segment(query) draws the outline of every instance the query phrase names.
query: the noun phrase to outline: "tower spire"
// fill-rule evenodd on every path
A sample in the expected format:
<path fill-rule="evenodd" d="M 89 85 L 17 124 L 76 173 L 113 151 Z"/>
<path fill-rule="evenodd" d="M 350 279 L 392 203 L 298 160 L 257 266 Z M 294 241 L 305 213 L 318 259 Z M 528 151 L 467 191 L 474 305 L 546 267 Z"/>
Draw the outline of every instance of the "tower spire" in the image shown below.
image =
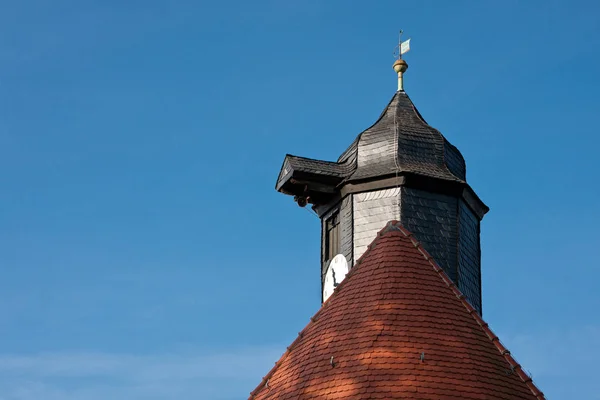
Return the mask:
<path fill-rule="evenodd" d="M 410 50 L 410 39 L 409 39 L 402 43 L 402 38 L 403 30 L 400 30 L 399 35 L 399 40 L 398 45 L 395 49 L 395 55 L 397 56 L 397 60 L 394 62 L 393 67 L 398 76 L 398 91 L 404 91 L 403 82 L 403 73 L 408 69 L 408 64 L 402 59 L 402 55 Z"/>

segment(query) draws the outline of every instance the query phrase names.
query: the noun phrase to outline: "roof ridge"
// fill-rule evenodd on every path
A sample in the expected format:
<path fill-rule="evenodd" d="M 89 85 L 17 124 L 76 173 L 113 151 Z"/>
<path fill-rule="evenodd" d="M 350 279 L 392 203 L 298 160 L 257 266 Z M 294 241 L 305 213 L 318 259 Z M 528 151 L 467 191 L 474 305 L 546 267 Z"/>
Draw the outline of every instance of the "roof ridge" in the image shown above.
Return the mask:
<path fill-rule="evenodd" d="M 301 339 L 305 331 L 311 326 L 318 321 L 318 317 L 325 308 L 339 291 L 344 287 L 346 282 L 348 282 L 350 277 L 354 275 L 360 264 L 367 254 L 370 253 L 375 246 L 381 239 L 388 228 L 394 224 L 399 222 L 395 220 L 389 222 L 377 233 L 376 237 L 367 247 L 367 248 L 361 257 L 357 260 L 344 279 L 334 290 L 327 300 L 323 302 L 319 309 L 310 319 L 308 323 L 298 334 L 294 340 L 286 349 L 279 359 L 267 374 L 263 377 L 261 382 L 250 394 L 249 400 L 254 398 L 258 391 L 260 391 L 265 385 L 268 387 L 269 378 L 273 375 L 279 365 L 283 360 L 283 358 L 291 352 L 295 346 Z"/>
<path fill-rule="evenodd" d="M 372 128 L 379 123 L 386 113 L 393 102 L 397 97 L 399 92 L 395 92 L 394 94 L 378 117 L 371 125 L 364 129 L 357 135 L 355 139 L 351 144 L 342 154 L 342 155 L 351 148 L 354 143 L 360 141 L 361 136 L 367 131 Z M 338 163 L 341 158 L 342 156 L 341 155 L 338 159 Z"/>
<path fill-rule="evenodd" d="M 308 157 L 299 156 L 292 154 L 288 153 L 284 156 L 287 157 L 297 159 L 314 161 L 315 162 L 329 164 L 334 164 L 338 165 L 342 163 L 340 163 L 336 161 L 330 161 L 324 160 Z"/>
<path fill-rule="evenodd" d="M 441 145 L 442 165 L 445 170 L 450 174 L 456 177 L 460 182 L 466 182 L 466 180 L 459 177 L 454 174 L 447 165 L 446 154 L 443 148 L 446 142 L 451 146 L 458 151 L 458 148 L 450 143 L 450 142 L 441 132 L 441 131 L 431 125 L 426 121 L 418 110 L 411 98 L 406 93 L 406 96 L 411 105 L 412 108 L 418 117 L 420 121 L 425 127 L 435 131 L 433 132 L 441 137 Z M 439 140 L 435 139 L 436 143 Z"/>
<path fill-rule="evenodd" d="M 546 400 L 543 392 L 534 384 L 531 376 L 524 371 L 519 363 L 515 359 L 510 352 L 501 342 L 498 336 L 489 328 L 489 324 L 484 321 L 477 311 L 468 301 L 466 297 L 440 266 L 436 263 L 434 259 L 422 246 L 412 233 L 405 228 L 400 224 L 394 226 L 403 234 L 410 239 L 413 244 L 419 251 L 434 269 L 465 307 L 469 313 L 483 330 L 511 367 L 511 373 L 516 373 L 528 387 L 536 398 L 540 400 Z"/>
<path fill-rule="evenodd" d="M 546 400 L 542 391 L 534 384 L 531 376 L 525 372 L 521 366 L 502 343 L 499 338 L 468 301 L 464 294 L 460 291 L 456 285 L 410 231 L 403 227 L 399 221 L 393 220 L 387 223 L 377 234 L 375 238 L 350 270 L 343 281 L 335 288 L 331 296 L 323 303 L 319 309 L 310 319 L 307 325 L 300 331 L 298 335 L 267 374 L 263 377 L 261 382 L 250 394 L 249 400 L 253 399 L 259 391 L 268 386 L 269 380 L 273 375 L 286 356 L 290 354 L 294 348 L 298 344 L 309 327 L 318 322 L 319 316 L 332 300 L 343 288 L 360 267 L 363 260 L 368 256 L 384 237 L 387 237 L 389 233 L 398 231 L 408 238 L 414 246 L 461 302 L 466 309 L 510 366 L 510 374 L 516 374 L 538 400 Z"/>

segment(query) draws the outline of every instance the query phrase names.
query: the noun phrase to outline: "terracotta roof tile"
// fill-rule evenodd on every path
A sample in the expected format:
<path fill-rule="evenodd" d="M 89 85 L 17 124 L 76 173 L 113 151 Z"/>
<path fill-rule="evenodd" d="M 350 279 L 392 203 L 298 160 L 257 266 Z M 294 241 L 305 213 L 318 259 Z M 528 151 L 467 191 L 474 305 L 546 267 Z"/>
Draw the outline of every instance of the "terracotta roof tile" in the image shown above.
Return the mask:
<path fill-rule="evenodd" d="M 445 400 L 506 399 L 543 400 L 544 396 L 447 276 L 409 232 L 395 222 L 391 222 L 382 231 L 343 281 L 250 396 L 254 400 L 281 399 L 379 399 Z"/>

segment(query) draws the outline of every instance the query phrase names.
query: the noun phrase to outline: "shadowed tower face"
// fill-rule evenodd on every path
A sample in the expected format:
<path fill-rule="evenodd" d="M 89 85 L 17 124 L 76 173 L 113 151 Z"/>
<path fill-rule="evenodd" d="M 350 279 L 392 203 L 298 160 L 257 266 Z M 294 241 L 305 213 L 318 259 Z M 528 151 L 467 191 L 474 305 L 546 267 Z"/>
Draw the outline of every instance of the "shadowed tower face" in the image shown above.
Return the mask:
<path fill-rule="evenodd" d="M 330 265 L 335 256 L 343 255 L 350 269 L 389 220 L 396 220 L 413 233 L 464 294 L 469 302 L 481 313 L 481 285 L 480 222 L 488 209 L 467 183 L 465 161 L 459 150 L 448 141 L 439 131 L 428 125 L 403 89 L 402 76 L 408 67 L 404 60 L 398 60 L 393 66 L 399 77 L 399 88 L 375 123 L 358 135 L 336 161 L 325 161 L 286 155 L 276 185 L 277 191 L 292 196 L 302 208 L 310 203 L 321 220 L 321 283 L 325 284 L 327 274 L 336 274 Z"/>

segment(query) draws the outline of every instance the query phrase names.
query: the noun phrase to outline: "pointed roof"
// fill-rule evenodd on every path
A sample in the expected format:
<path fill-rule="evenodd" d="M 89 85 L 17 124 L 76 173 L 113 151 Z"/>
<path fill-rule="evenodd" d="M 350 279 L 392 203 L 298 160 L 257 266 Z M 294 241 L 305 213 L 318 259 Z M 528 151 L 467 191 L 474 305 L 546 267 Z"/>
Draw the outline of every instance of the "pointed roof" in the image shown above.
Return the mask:
<path fill-rule="evenodd" d="M 433 178 L 462 182 L 466 181 L 466 168 L 464 159 L 458 149 L 454 146 L 437 130 L 427 124 L 405 91 L 397 91 L 376 122 L 370 127 L 361 133 L 354 144 L 338 159 L 338 163 L 343 163 L 352 160 L 355 167 L 353 172 L 346 179 L 351 180 L 358 180 L 376 176 L 394 174 L 397 170 L 401 173 L 411 173 Z"/>
<path fill-rule="evenodd" d="M 406 229 L 392 221 L 378 235 L 367 251 L 276 364 L 250 396 L 254 400 L 281 399 L 410 399 L 433 400 L 504 399 L 543 400 L 544 396 L 443 271 Z"/>
<path fill-rule="evenodd" d="M 314 204 L 325 203 L 329 200 L 329 195 L 348 183 L 356 183 L 362 181 L 384 179 L 395 175 L 412 176 L 441 181 L 456 185 L 466 186 L 466 166 L 462 154 L 437 130 L 427 124 L 405 91 L 398 91 L 394 95 L 375 123 L 360 134 L 335 162 L 318 160 L 290 155 L 286 156 L 276 183 L 276 190 L 286 194 L 300 196 L 311 196 Z"/>

